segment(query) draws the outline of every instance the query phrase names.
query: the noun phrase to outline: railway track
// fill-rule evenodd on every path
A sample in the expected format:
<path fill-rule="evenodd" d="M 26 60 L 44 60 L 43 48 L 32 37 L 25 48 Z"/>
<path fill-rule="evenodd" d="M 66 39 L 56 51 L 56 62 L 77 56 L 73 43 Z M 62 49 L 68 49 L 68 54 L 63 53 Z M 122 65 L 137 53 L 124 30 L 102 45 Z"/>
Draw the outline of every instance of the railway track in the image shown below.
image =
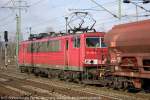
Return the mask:
<path fill-rule="evenodd" d="M 14 91 L 15 94 L 19 93 L 19 95 L 26 95 L 31 97 L 35 97 L 40 96 L 38 97 L 43 97 L 44 100 L 51 97 L 56 98 L 73 99 L 77 100 L 78 99 L 87 99 L 91 98 L 91 100 L 95 99 L 110 100 L 128 100 L 126 99 L 133 100 L 149 100 L 149 98 L 150 96 L 141 94 L 130 94 L 128 93 L 115 91 L 108 89 L 98 87 L 88 86 L 85 87 L 82 85 L 71 83 L 67 83 L 63 81 L 55 80 L 51 80 L 43 78 L 36 78 L 35 76 L 31 75 L 24 74 L 20 73 L 14 69 L 13 68 L 10 70 L 0 71 L 0 85 L 4 88 L 10 89 L 10 91 Z M 23 92 L 18 92 L 21 90 Z M 12 72 L 13 69 L 13 74 Z"/>
<path fill-rule="evenodd" d="M 0 81 L 0 85 L 1 84 L 5 85 L 5 87 L 12 87 L 8 89 L 11 89 L 18 92 L 23 94 L 24 93 L 25 95 L 29 94 L 29 92 L 31 96 L 35 96 L 35 94 L 41 96 L 45 96 L 45 97 L 49 96 L 68 99 L 71 98 L 73 99 L 88 98 L 88 99 L 91 98 L 91 100 L 96 99 L 102 99 L 113 100 L 117 98 L 107 97 L 105 97 L 99 94 L 93 93 L 88 92 L 84 91 L 75 90 L 70 88 L 58 86 L 58 85 L 51 84 L 47 84 L 39 82 L 37 82 L 34 80 L 32 80 L 24 78 L 25 79 L 21 78 L 17 78 L 16 76 L 11 75 L 7 75 L 3 73 L 4 74 L 0 74 L 1 79 L 4 80 L 12 80 L 8 82 L 9 81 Z M 24 91 L 29 91 L 25 93 Z M 18 88 L 20 89 L 15 89 Z"/>

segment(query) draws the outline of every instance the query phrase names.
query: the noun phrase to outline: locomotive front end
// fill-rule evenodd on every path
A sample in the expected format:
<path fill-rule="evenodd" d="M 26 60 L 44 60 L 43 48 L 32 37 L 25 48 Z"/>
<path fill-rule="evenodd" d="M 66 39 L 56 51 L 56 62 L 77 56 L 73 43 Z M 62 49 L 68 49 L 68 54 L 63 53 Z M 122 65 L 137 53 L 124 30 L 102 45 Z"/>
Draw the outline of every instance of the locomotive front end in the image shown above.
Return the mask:
<path fill-rule="evenodd" d="M 103 37 L 95 36 L 91 37 L 86 37 L 85 40 L 85 57 L 84 64 L 88 66 L 99 66 L 105 64 L 106 59 L 106 55 L 107 51 L 106 46 L 103 41 L 104 39 Z"/>
<path fill-rule="evenodd" d="M 94 78 L 96 79 L 100 77 L 100 70 L 105 68 L 106 66 L 107 57 L 108 53 L 107 52 L 107 48 L 104 42 L 104 35 L 106 34 L 102 33 L 98 32 L 100 33 L 93 33 L 85 34 L 84 39 L 84 50 L 83 65 L 86 72 Z"/>

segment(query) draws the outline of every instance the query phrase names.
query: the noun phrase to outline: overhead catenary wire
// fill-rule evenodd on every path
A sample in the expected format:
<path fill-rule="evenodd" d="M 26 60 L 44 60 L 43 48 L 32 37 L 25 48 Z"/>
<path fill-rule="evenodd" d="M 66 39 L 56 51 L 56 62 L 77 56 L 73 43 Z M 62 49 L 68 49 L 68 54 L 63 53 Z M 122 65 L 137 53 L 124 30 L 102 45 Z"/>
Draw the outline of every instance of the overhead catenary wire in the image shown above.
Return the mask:
<path fill-rule="evenodd" d="M 8 18 L 12 17 L 13 14 L 12 13 L 0 19 L 0 22 L 6 21 Z"/>
<path fill-rule="evenodd" d="M 34 25 L 31 26 L 34 27 L 36 26 L 39 27 L 39 25 L 48 21 L 53 20 L 53 19 L 49 19 L 51 20 L 45 20 L 47 21 L 40 22 Z M 32 4 L 30 4 L 30 6 L 33 5 L 33 6 L 40 3 L 40 2 L 44 0 L 40 0 Z M 105 3 L 103 4 L 110 4 L 115 2 L 117 1 L 114 1 Z M 100 7 L 98 6 L 93 6 L 95 7 L 91 7 L 91 9 L 96 7 Z M 62 17 L 66 17 L 64 16 L 60 16 L 59 18 Z M 58 17 L 56 18 L 54 18 L 54 20 L 58 18 Z M 90 8 L 89 7 L 89 9 L 90 9 Z"/>
<path fill-rule="evenodd" d="M 14 6 L 15 6 L 15 2 L 16 1 L 12 0 L 11 1 L 13 5 Z"/>
<path fill-rule="evenodd" d="M 33 25 L 30 26 L 34 28 L 32 29 L 36 29 L 44 25 L 43 24 L 43 23 L 47 24 L 51 21 L 58 20 L 56 19 L 66 17 L 66 15 L 62 15 L 64 16 L 57 17 L 49 20 L 43 21 Z M 117 1 L 115 0 L 111 2 L 104 3 L 105 5 L 115 3 Z M 100 6 L 95 6 L 93 7 L 87 8 L 90 9 L 95 8 Z M 41 0 L 39 0 L 39 1 L 40 1 Z M 35 2 L 35 4 L 36 4 L 36 3 Z M 101 10 L 100 9 L 100 11 L 101 11 Z M 102 11 L 103 11 L 103 10 L 102 9 Z M 57 26 L 58 26 L 58 25 L 57 24 Z M 62 25 L 61 24 L 61 26 L 62 26 Z"/>
<path fill-rule="evenodd" d="M 88 8 L 90 9 L 83 9 L 79 8 L 81 9 L 67 9 L 70 11 L 74 10 L 72 11 L 79 11 L 77 10 L 82 11 L 88 11 L 86 10 L 93 11 L 104 11 L 104 10 L 92 9 Z"/>
<path fill-rule="evenodd" d="M 99 26 L 105 24 L 109 25 L 110 24 L 115 24 L 115 23 L 120 21 L 116 20 L 111 20 L 112 17 L 108 18 L 103 20 L 108 20 L 100 23 L 98 23 L 94 26 Z M 127 22 L 129 21 L 126 21 L 128 19 L 129 20 L 129 18 L 133 17 L 133 18 L 138 16 L 135 15 L 129 15 L 125 17 L 123 17 L 125 18 L 121 20 Z M 137 17 L 146 17 L 150 16 L 150 15 L 146 14 L 147 15 L 140 15 Z M 131 19 L 134 20 L 136 19 Z M 131 21 L 130 20 L 130 22 L 131 22 Z"/>
<path fill-rule="evenodd" d="M 43 24 L 48 24 L 48 23 L 51 23 L 51 21 L 55 20 L 56 21 L 58 19 L 65 16 L 58 16 L 56 19 L 55 18 L 52 18 L 52 19 L 49 18 L 50 20 L 45 19 L 44 21 L 43 20 L 39 21 L 33 24 L 33 26 L 35 28 L 35 27 L 40 27 L 43 26 Z M 46 1 L 46 0 L 37 0 L 37 1 L 35 1 L 36 2 L 29 5 L 31 7 L 31 6 L 36 6 L 37 5 L 38 8 L 42 1 Z M 113 17 L 110 18 L 110 20 L 113 20 Z M 113 4 L 108 2 L 108 4 Z M 113 8 L 116 5 L 114 4 Z M 95 6 L 95 7 L 99 7 L 99 6 Z M 62 19 L 61 21 L 63 21 Z M 105 5 L 104 5 L 105 8 Z M 107 8 L 107 5 L 106 8 Z M 102 20 L 102 21 L 104 21 Z M 12 1 L 12 0 L 11 0 Z M 96 0 L 95 0 L 96 1 Z M 115 0 L 116 1 L 116 0 Z M 103 4 L 102 4 L 103 5 Z M 55 5 L 54 5 L 55 6 Z M 96 8 L 95 9 L 96 9 Z M 48 17 L 48 16 L 47 16 Z M 55 17 L 55 16 L 54 17 Z M 43 22 L 42 21 L 43 21 Z M 55 23 L 54 23 L 55 24 Z M 62 24 L 62 23 L 61 23 Z M 31 25 L 32 26 L 32 25 Z M 55 26 L 56 26 L 56 25 Z"/>
<path fill-rule="evenodd" d="M 125 15 L 128 17 L 149 17 L 150 15 L 150 14 L 146 14 L 145 12 L 138 12 L 142 15 L 133 15 L 135 14 Z"/>
<path fill-rule="evenodd" d="M 28 6 L 30 7 L 35 6 L 39 4 L 45 0 L 38 0 L 38 1 L 33 3 Z"/>
<path fill-rule="evenodd" d="M 59 18 L 63 18 L 67 16 L 66 15 L 62 15 L 64 16 L 61 16 L 50 19 L 43 21 L 37 23 L 33 25 L 30 26 L 35 28 L 36 27 L 44 26 L 41 24 L 46 23 L 51 21 L 55 21 Z M 34 3 L 30 4 L 30 7 L 35 6 L 45 0 L 40 0 Z M 58 7 L 52 7 L 52 9 L 53 9 Z M 57 6 L 60 7 L 60 6 L 61 5 Z M 65 5 L 64 4 L 64 6 L 65 6 Z"/>
<path fill-rule="evenodd" d="M 10 20 L 2 24 L 0 24 L 0 26 L 5 26 L 10 24 L 14 24 L 12 22 L 16 21 L 13 19 L 14 20 Z"/>
<path fill-rule="evenodd" d="M 79 11 L 81 10 L 82 11 L 90 10 L 91 11 L 104 11 L 104 9 L 95 9 L 100 6 L 93 6 L 95 7 L 83 8 L 85 9 L 81 8 L 71 8 L 67 10 L 72 11 L 80 10 Z M 109 5 L 117 2 L 116 1 L 116 0 L 115 1 L 103 3 L 102 5 Z"/>
<path fill-rule="evenodd" d="M 46 24 L 48 23 L 46 22 L 51 20 L 46 20 L 48 21 L 41 22 L 32 26 L 35 28 L 43 26 L 44 25 L 40 23 L 45 23 Z M 127 16 L 127 14 L 126 14 L 121 17 L 123 17 L 127 19 L 127 17 L 129 17 L 131 16 Z M 114 17 L 113 17 L 111 18 L 109 19 L 112 20 L 113 20 Z M 94 6 L 96 7 L 92 7 L 95 8 L 100 6 Z M 108 2 L 108 4 L 112 4 L 110 3 Z M 113 8 L 115 6 L 114 4 Z M 60 15 L 59 19 L 61 17 Z M 58 19 L 57 17 L 56 19 Z M 102 3 L 102 5 L 103 5 L 103 4 Z M 129 8 L 130 8 L 130 7 L 129 6 Z M 117 16 L 117 15 L 116 14 L 116 16 Z M 54 17 L 54 19 L 55 19 L 55 18 Z M 110 21 L 110 23 L 111 23 L 111 22 Z"/>
<path fill-rule="evenodd" d="M 131 3 L 140 8 L 144 10 L 145 10 L 145 11 L 150 13 L 150 10 L 145 9 L 143 6 L 141 6 L 134 2 L 131 2 Z"/>
<path fill-rule="evenodd" d="M 119 18 L 118 16 L 114 14 L 103 6 L 95 1 L 96 0 L 89 0 L 91 1 L 97 5 L 101 8 L 103 9 L 110 14 L 116 18 L 120 19 Z"/>
<path fill-rule="evenodd" d="M 32 27 L 36 27 L 43 26 L 44 22 L 46 24 L 47 22 L 47 24 L 51 21 L 55 21 L 59 18 L 61 17 L 56 17 L 54 18 L 40 22 L 36 24 L 32 25 Z M 65 16 L 60 16 L 63 17 Z"/>
<path fill-rule="evenodd" d="M 139 15 L 139 16 L 134 15 L 134 14 L 132 15 L 132 14 L 130 14 L 128 15 L 128 14 L 124 14 L 124 15 L 122 15 L 121 17 L 126 18 L 127 21 L 129 17 L 141 17 L 142 18 L 142 17 L 149 17 L 150 15 L 149 14 L 144 14 L 144 12 L 141 13 L 140 11 L 140 14 L 142 14 L 142 15 Z M 112 20 L 113 19 L 113 17 L 107 18 L 106 19 L 99 19 L 100 21 L 102 20 L 102 21 L 104 21 L 104 20 Z M 129 9 L 132 9 L 132 7 L 128 7 L 125 10 L 127 10 L 128 11 Z M 143 13 L 143 14 L 142 13 Z M 104 23 L 104 22 L 103 22 Z"/>
<path fill-rule="evenodd" d="M 7 1 L 3 6 L 0 7 L 3 7 L 9 4 L 10 2 L 11 4 L 11 0 Z"/>
<path fill-rule="evenodd" d="M 97 27 L 103 25 L 105 25 L 105 30 L 107 30 L 114 25 L 120 24 L 119 23 L 119 21 L 117 20 L 110 20 L 114 17 L 108 17 L 110 18 L 102 19 L 103 22 L 99 23 L 98 22 L 95 26 Z M 124 23 L 133 22 L 137 20 L 132 18 L 137 17 L 136 15 L 132 14 L 130 15 L 124 15 L 122 20 L 122 24 Z M 145 14 L 145 12 L 140 12 L 141 15 L 137 16 L 141 18 L 142 21 L 144 17 L 144 19 L 149 19 L 150 17 L 150 15 L 149 14 Z M 104 22 L 104 20 L 105 20 L 105 21 Z M 129 20 L 130 20 L 130 21 L 129 22 Z M 106 27 L 107 27 L 107 28 L 106 29 Z"/>

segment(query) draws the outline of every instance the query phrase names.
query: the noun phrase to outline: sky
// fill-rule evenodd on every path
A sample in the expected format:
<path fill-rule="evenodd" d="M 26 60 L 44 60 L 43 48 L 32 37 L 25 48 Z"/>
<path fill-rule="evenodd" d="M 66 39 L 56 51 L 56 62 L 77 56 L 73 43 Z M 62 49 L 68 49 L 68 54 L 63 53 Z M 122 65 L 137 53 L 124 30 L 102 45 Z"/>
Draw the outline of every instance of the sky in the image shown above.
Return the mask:
<path fill-rule="evenodd" d="M 30 26 L 31 28 L 31 32 L 35 34 L 45 32 L 55 31 L 56 32 L 61 32 L 59 31 L 65 32 L 65 17 L 71 17 L 71 14 L 77 10 L 73 10 L 71 11 L 68 9 L 96 9 L 94 10 L 86 10 L 87 13 L 88 11 L 96 21 L 98 23 L 96 23 L 94 28 L 98 31 L 103 31 L 107 32 L 109 30 L 115 25 L 130 22 L 137 21 L 136 12 L 136 6 L 132 4 L 127 4 L 121 3 L 121 15 L 126 17 L 124 17 L 120 19 L 114 17 L 109 13 L 94 3 L 90 0 L 22 0 L 22 6 L 27 6 L 21 10 L 21 33 L 24 40 L 26 40 L 28 37 L 30 33 Z M 9 33 L 9 35 L 10 39 L 14 39 L 16 35 L 16 19 L 17 9 L 11 9 L 6 7 L 16 7 L 18 4 L 17 0 L 0 0 L 0 30 L 1 36 L 6 29 Z M 112 13 L 118 16 L 118 6 L 119 8 L 118 3 L 119 0 L 94 0 L 98 3 L 107 9 Z M 150 13 L 145 11 L 140 8 L 138 8 L 138 16 L 139 14 L 138 20 L 150 19 L 150 16 L 148 17 L 140 17 L 143 15 L 150 15 Z M 138 5 L 143 6 L 145 9 L 150 10 L 150 3 L 146 4 L 138 3 Z M 139 1 L 137 0 L 132 0 L 135 1 Z M 83 10 L 79 10 L 77 11 L 81 11 Z"/>

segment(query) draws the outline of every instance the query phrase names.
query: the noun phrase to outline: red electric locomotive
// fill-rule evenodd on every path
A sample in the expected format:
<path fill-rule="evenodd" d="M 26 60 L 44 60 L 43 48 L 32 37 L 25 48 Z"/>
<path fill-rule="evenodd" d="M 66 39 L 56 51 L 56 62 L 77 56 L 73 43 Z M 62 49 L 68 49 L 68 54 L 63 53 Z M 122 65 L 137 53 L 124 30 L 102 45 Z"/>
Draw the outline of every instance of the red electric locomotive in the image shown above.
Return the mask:
<path fill-rule="evenodd" d="M 21 42 L 20 44 L 19 55 L 19 64 L 21 71 L 27 71 L 32 72 L 36 74 L 44 74 L 49 76 L 47 77 L 58 77 L 60 78 L 73 80 L 76 79 L 88 79 L 97 79 L 99 76 L 99 69 L 105 66 L 105 64 L 107 56 L 107 49 L 104 43 L 104 33 L 100 32 L 87 32 L 89 33 L 75 34 L 71 34 L 59 36 L 51 36 L 53 35 L 43 38 L 30 38 L 29 40 Z"/>

